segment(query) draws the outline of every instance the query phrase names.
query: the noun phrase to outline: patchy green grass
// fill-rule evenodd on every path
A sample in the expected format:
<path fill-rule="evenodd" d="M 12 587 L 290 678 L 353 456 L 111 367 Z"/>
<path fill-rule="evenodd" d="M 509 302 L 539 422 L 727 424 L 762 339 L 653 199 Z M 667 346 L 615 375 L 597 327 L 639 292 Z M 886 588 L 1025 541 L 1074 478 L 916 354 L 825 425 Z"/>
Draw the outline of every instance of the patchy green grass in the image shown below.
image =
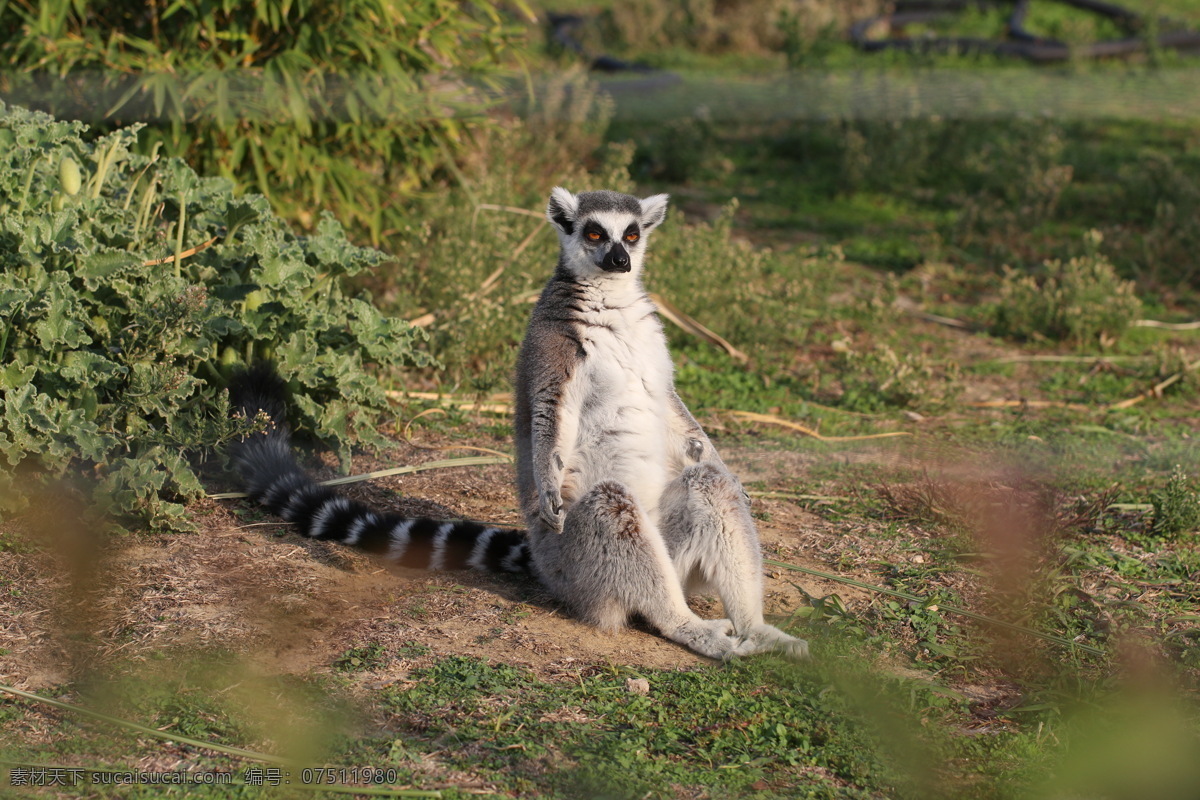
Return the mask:
<path fill-rule="evenodd" d="M 654 114 L 619 95 L 608 138 L 628 148 L 606 167 L 619 188 L 672 192 L 675 213 L 654 239 L 648 286 L 746 353 L 745 362 L 670 326 L 679 392 L 723 443 L 755 448 L 758 459 L 797 460 L 798 475 L 749 484 L 758 497 L 782 496 L 841 535 L 818 551 L 827 570 L 922 598 L 807 596 L 792 615 L 819 652 L 816 664 L 796 668 L 758 661 L 700 675 L 637 671 L 652 687 L 648 699 L 624 693 L 625 670 L 599 671 L 570 686 L 534 681 L 518 703 L 508 698 L 520 678 L 496 665 L 449 664 L 492 693 L 438 697 L 427 671 L 392 709 L 396 721 L 444 743 L 439 756 L 512 792 L 548 796 L 784 796 L 1009 797 L 1087 795 L 1189 797 L 1200 784 L 1190 755 L 1198 752 L 1196 694 L 1200 551 L 1194 514 L 1200 467 L 1194 411 L 1200 345 L 1194 332 L 1138 327 L 1138 319 L 1181 321 L 1200 318 L 1190 256 L 1197 241 L 1197 142 L 1190 122 L 1136 116 L 940 115 L 918 107 L 895 117 L 833 113 L 771 121 L 754 115 L 776 88 L 750 80 L 744 95 L 724 94 L 719 78 L 696 78 L 699 57 L 678 60 L 665 48 L 654 62 L 684 74 L 677 95 L 655 98 Z M 983 59 L 946 59 L 917 64 L 962 76 L 970 94 L 972 75 L 1048 87 L 1042 72 Z M 777 415 L 830 438 L 904 432 L 904 439 L 825 442 L 725 413 L 731 409 Z M 1106 652 L 1038 643 L 954 610 L 968 609 Z M 902 83 L 920 72 L 895 55 L 861 66 Z M 1124 78 L 1122 65 L 1079 68 L 1078 90 Z M 1057 36 L 1090 35 L 1070 13 L 1030 21 Z M 762 699 L 785 733 L 742 714 L 746 697 Z M 1151 769 L 1112 755 L 1127 747 L 1156 752 Z M 455 363 L 480 359 L 449 326 Z M 754 511 L 764 526 L 787 516 L 774 504 Z M 737 121 L 723 105 L 732 95 L 753 110 Z M 1055 258 L 1078 269 L 1051 288 Z M 488 355 L 511 353 L 517 332 Z M 715 708 L 737 735 L 705 716 Z"/>

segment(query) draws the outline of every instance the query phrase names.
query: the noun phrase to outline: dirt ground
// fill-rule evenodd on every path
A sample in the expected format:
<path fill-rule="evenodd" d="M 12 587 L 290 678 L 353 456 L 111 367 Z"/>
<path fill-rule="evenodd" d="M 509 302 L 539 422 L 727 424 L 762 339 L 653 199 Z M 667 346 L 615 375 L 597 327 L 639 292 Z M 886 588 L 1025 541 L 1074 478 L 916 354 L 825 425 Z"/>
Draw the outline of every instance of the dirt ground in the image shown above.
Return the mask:
<path fill-rule="evenodd" d="M 395 654 L 423 654 L 392 659 L 394 679 L 423 660 L 450 654 L 470 654 L 551 674 L 569 667 L 610 663 L 657 668 L 689 668 L 705 661 L 641 628 L 608 636 L 576 621 L 530 579 L 465 572 L 434 574 L 391 567 L 342 546 L 307 540 L 243 500 L 205 500 L 188 507 L 198 531 L 173 534 L 132 534 L 97 543 L 52 502 L 40 504 L 31 518 L 8 526 L 19 546 L 0 550 L 0 682 L 29 689 L 58 684 L 100 664 L 143 661 L 173 650 L 211 649 L 237 652 L 279 675 L 327 671 L 348 649 L 376 644 Z M 755 498 L 754 504 L 765 557 L 876 583 L 870 565 L 917 559 L 912 542 L 862 536 L 869 521 L 847 519 L 831 522 L 786 499 Z M 382 508 L 418 515 L 464 518 L 520 526 L 510 465 L 428 471 L 351 485 L 346 492 Z M 821 455 L 774 446 L 733 445 L 720 436 L 716 443 L 725 460 L 747 485 L 823 494 L 807 477 L 817 458 L 893 463 L 900 459 L 897 448 L 865 448 Z M 765 583 L 767 616 L 787 616 L 804 603 L 797 585 L 815 597 L 836 593 L 852 611 L 869 600 L 860 589 L 768 566 Z M 423 432 L 422 448 L 401 444 L 383 459 L 357 455 L 351 472 L 359 473 L 453 456 L 434 448 L 454 444 L 509 451 L 511 443 L 482 426 L 467 439 Z M 973 379 L 964 399 L 1024 398 L 1021 387 L 1034 384 L 1025 365 L 1016 365 L 1012 376 Z M 963 363 L 1015 353 L 955 331 L 956 359 Z M 1000 471 L 1004 465 L 955 463 L 958 477 Z M 695 597 L 692 604 L 704 617 L 720 617 L 720 603 Z M 212 471 L 206 483 L 213 492 L 235 489 L 228 476 Z M 317 477 L 336 476 L 327 453 Z M 705 421 L 711 432 L 722 430 L 716 419 Z M 945 332 L 933 323 L 920 323 L 933 332 Z M 909 448 L 907 458 L 925 458 Z M 917 541 L 929 534 L 913 529 Z"/>
<path fill-rule="evenodd" d="M 307 540 L 243 500 L 204 500 L 190 506 L 197 532 L 127 535 L 106 541 L 101 552 L 71 552 L 88 538 L 48 510 L 16 531 L 36 541 L 0 552 L 0 682 L 29 690 L 60 684 L 100 665 L 134 664 L 178 651 L 213 650 L 238 653 L 275 675 L 327 672 L 351 648 L 379 645 L 394 656 L 374 681 L 397 681 L 422 661 L 450 654 L 470 655 L 526 667 L 548 676 L 590 665 L 616 664 L 657 668 L 691 668 L 705 661 L 643 628 L 607 635 L 576 621 L 530 579 L 468 572 L 430 573 L 391 567 L 341 545 Z M 468 518 L 520 525 L 509 465 L 435 470 L 350 486 L 347 493 L 382 507 L 408 513 Z M 802 509 L 790 500 L 754 500 L 766 557 L 823 569 L 850 532 Z M 793 488 L 809 466 L 811 455 L 722 447 L 727 463 L 746 480 Z M 866 601 L 857 589 L 769 567 L 765 570 L 767 615 L 785 616 L 804 603 L 796 584 L 815 597 L 836 592 L 848 605 Z M 401 446 L 388 460 L 408 464 L 448 457 L 444 453 Z M 696 597 L 693 605 L 703 617 L 721 616 L 719 601 Z M 395 465 L 365 456 L 354 459 L 355 473 Z M 504 443 L 481 436 L 477 444 L 494 448 Z M 333 476 L 329 466 L 316 470 Z"/>

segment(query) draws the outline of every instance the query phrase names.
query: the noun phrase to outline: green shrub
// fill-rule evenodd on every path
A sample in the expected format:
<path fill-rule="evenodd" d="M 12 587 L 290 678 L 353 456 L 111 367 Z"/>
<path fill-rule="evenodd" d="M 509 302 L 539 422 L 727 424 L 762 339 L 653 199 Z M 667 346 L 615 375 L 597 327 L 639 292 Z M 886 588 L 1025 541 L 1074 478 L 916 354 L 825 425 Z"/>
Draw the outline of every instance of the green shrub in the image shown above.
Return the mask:
<path fill-rule="evenodd" d="M 935 408 L 945 404 L 960 392 L 962 387 L 957 366 L 951 362 L 940 366 L 920 352 L 899 354 L 886 344 L 878 344 L 869 349 L 853 350 L 844 342 L 834 342 L 834 348 L 837 354 L 834 362 L 843 391 L 839 404 L 853 410 L 870 413 L 889 407 L 910 408 Z"/>
<path fill-rule="evenodd" d="M 679 209 L 669 211 L 668 221 L 652 237 L 646 279 L 647 286 L 760 362 L 769 359 L 791 360 L 797 345 L 806 339 L 812 320 L 803 314 L 816 308 L 826 287 L 821 276 L 833 277 L 828 259 L 798 250 L 785 254 L 754 246 L 734 234 L 734 219 L 740 204 L 735 200 L 726 205 L 712 222 L 689 221 Z"/>
<path fill-rule="evenodd" d="M 9 469 L 49 477 L 99 475 L 92 496 L 113 513 L 138 516 L 155 526 L 180 524 L 182 508 L 165 497 L 195 497 L 202 488 L 182 452 L 212 446 L 231 433 L 222 389 L 224 368 L 253 358 L 273 357 L 291 381 L 299 427 L 337 445 L 344 457 L 355 437 L 378 442 L 369 413 L 387 404 L 380 386 L 364 369 L 367 360 L 383 366 L 427 362 L 406 323 L 384 319 L 366 299 L 344 296 L 339 279 L 380 264 L 381 253 L 349 245 L 338 222 L 324 215 L 311 236 L 295 236 L 260 196 L 235 197 L 228 180 L 199 177 L 179 159 L 159 159 L 133 154 L 137 129 L 124 129 L 88 144 L 80 137 L 86 126 L 0 104 L 0 389 L 0 453 Z M 18 505 L 12 486 L 0 486 L 0 508 Z"/>
<path fill-rule="evenodd" d="M 1194 489 L 1190 480 L 1180 467 L 1176 466 L 1163 489 L 1152 493 L 1150 498 L 1153 511 L 1151 532 L 1158 536 L 1173 537 L 1181 533 L 1191 532 L 1200 529 L 1200 495 Z"/>
<path fill-rule="evenodd" d="M 165 155 L 183 157 L 202 174 L 225 176 L 270 198 L 278 210 L 310 227 L 318 221 L 309 208 L 331 209 L 345 224 L 368 231 L 376 244 L 416 189 L 460 152 L 471 131 L 483 122 L 482 110 L 501 70 L 524 55 L 524 31 L 503 18 L 493 0 L 416 0 L 408 3 L 395 0 L 262 0 L 250 4 L 196 0 L 149 4 L 128 0 L 35 0 L 0 4 L 0 97 L 61 117 L 99 123 L 150 121 L 138 145 L 143 154 L 160 145 Z"/>
<path fill-rule="evenodd" d="M 1196 180 L 1194 162 L 1189 164 L 1187 159 L 1159 152 L 1150 151 L 1142 155 L 1137 164 L 1124 165 L 1115 181 L 1124 191 L 1118 207 L 1139 225 L 1131 226 L 1123 220 L 1116 227 L 1118 236 L 1131 227 L 1137 232 L 1130 247 L 1130 258 L 1144 267 L 1139 277 L 1159 282 L 1193 286 L 1200 271 L 1194 256 L 1200 249 L 1200 184 Z"/>
<path fill-rule="evenodd" d="M 1094 250 L 1100 239 L 1099 233 L 1094 231 L 1089 234 L 1091 253 L 1065 261 L 1055 260 L 1045 262 L 1042 280 L 1006 267 L 1000 290 L 1000 298 L 992 312 L 992 330 L 995 334 L 1021 339 L 1050 339 L 1081 344 L 1099 341 L 1104 346 L 1118 339 L 1141 311 L 1141 302 L 1134 293 L 1134 282 L 1119 279 L 1112 264 Z"/>
<path fill-rule="evenodd" d="M 1073 176 L 1073 167 L 1065 162 L 1065 141 L 1061 126 L 1047 119 L 947 119 L 920 115 L 920 98 L 914 98 L 907 118 L 848 120 L 837 143 L 840 157 L 839 190 L 846 191 L 866 190 L 902 194 L 962 210 L 957 233 L 966 240 L 985 235 L 998 226 L 1030 228 L 1052 215 Z M 807 132 L 809 138 L 819 135 L 819 128 Z"/>

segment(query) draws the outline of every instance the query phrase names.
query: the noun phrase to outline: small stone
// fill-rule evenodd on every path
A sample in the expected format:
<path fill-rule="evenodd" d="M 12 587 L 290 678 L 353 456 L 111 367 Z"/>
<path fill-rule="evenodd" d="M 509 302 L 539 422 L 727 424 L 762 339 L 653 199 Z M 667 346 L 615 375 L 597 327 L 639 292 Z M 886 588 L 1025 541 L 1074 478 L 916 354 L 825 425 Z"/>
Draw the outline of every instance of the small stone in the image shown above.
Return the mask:
<path fill-rule="evenodd" d="M 631 694 L 647 696 L 650 690 L 650 685 L 648 680 L 643 678 L 627 678 L 625 685 L 626 691 Z"/>

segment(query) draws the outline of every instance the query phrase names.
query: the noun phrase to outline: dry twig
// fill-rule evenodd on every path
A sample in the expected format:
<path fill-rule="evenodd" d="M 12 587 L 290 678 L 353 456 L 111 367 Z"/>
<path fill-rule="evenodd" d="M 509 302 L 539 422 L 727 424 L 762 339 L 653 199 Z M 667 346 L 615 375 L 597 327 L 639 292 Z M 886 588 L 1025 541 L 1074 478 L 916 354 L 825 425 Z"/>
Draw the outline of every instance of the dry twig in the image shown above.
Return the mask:
<path fill-rule="evenodd" d="M 469 445 L 428 446 L 419 444 L 413 441 L 410 436 L 411 424 L 421 417 L 433 414 L 446 415 L 445 409 L 437 408 L 429 408 L 412 417 L 405 425 L 402 434 L 403 440 L 412 447 L 422 450 L 441 452 L 457 451 L 461 450 L 484 453 L 512 460 L 507 454 L 493 449 Z"/>
<path fill-rule="evenodd" d="M 512 459 L 508 456 L 502 454 L 498 456 L 484 456 L 457 458 L 431 462 L 425 464 L 404 466 L 318 482 L 323 486 L 335 486 L 367 481 L 372 479 L 446 468 L 468 466 L 478 466 L 511 463 Z M 210 499 L 238 499 L 248 497 L 247 493 L 237 492 L 207 494 Z"/>
<path fill-rule="evenodd" d="M 1161 398 L 1164 390 L 1175 383 L 1183 379 L 1187 373 L 1200 369 L 1200 359 L 1187 365 L 1182 369 L 1156 384 L 1146 391 L 1136 396 L 1109 405 L 1107 410 L 1121 410 L 1137 404 L 1148 398 Z"/>
<path fill-rule="evenodd" d="M 152 266 L 179 261 L 185 258 L 191 257 L 213 245 L 221 237 L 215 236 L 203 243 L 185 251 L 181 252 L 177 255 L 173 255 L 157 259 L 149 260 L 142 262 L 142 266 Z"/>
<path fill-rule="evenodd" d="M 1195 321 L 1183 323 L 1168 323 L 1155 320 L 1143 319 L 1131 323 L 1131 327 L 1143 327 L 1175 331 L 1181 331 L 1200 330 L 1200 321 Z"/>
<path fill-rule="evenodd" d="M 945 326 L 961 330 L 966 330 L 970 331 L 977 330 L 978 326 L 971 323 L 956 319 L 933 314 L 915 308 L 907 307 L 901 307 L 905 313 L 923 320 Z"/>

